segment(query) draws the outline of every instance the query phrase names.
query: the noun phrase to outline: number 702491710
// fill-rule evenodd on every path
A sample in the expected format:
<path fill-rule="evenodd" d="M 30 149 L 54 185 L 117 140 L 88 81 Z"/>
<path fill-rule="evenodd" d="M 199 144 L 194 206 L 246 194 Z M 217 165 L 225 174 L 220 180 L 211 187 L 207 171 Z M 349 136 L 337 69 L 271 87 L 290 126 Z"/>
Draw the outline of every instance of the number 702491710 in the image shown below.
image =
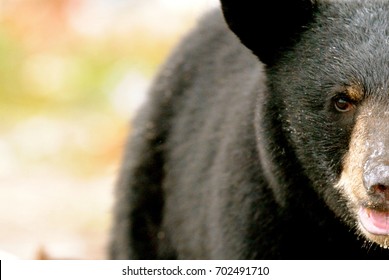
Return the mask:
<path fill-rule="evenodd" d="M 216 269 L 216 275 L 262 275 L 264 276 L 269 275 L 270 271 L 269 267 L 215 267 Z"/>

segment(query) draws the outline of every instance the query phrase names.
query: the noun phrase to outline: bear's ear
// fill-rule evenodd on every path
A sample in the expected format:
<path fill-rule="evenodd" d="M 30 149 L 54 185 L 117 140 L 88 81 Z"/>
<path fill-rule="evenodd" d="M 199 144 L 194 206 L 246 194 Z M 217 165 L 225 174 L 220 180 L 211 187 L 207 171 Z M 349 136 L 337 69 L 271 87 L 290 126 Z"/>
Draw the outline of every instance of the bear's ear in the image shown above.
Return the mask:
<path fill-rule="evenodd" d="M 258 1 L 252 0 L 221 0 L 222 9 L 226 21 L 232 31 L 239 37 L 241 41 L 259 57 L 261 61 L 268 65 L 272 64 L 280 51 L 289 46 L 299 37 L 304 27 L 312 20 L 315 7 L 315 0 L 262 0 Z"/>

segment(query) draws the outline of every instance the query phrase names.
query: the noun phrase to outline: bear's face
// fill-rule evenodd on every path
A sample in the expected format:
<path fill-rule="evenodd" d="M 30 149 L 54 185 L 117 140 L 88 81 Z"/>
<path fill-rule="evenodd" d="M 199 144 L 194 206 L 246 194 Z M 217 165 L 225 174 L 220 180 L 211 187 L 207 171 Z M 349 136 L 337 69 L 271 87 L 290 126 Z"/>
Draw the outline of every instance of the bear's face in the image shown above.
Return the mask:
<path fill-rule="evenodd" d="M 310 26 L 301 36 L 300 41 L 270 68 L 270 86 L 274 93 L 283 97 L 283 127 L 299 161 L 313 185 L 334 212 L 345 219 L 352 226 L 356 226 L 368 239 L 385 247 L 389 247 L 389 1 L 362 1 L 358 2 L 344 1 L 337 4 L 332 2 L 320 5 Z"/>
<path fill-rule="evenodd" d="M 247 32 L 239 38 L 263 61 L 267 64 L 269 95 L 273 95 L 278 104 L 283 133 L 311 184 L 334 212 L 369 240 L 377 243 L 385 248 L 389 246 L 389 1 L 361 1 L 355 0 L 300 1 L 294 0 L 290 5 L 299 6 L 303 20 L 295 20 L 284 9 L 279 14 L 284 15 L 285 20 L 282 24 L 288 25 L 287 33 L 278 35 L 289 37 L 278 41 L 273 53 L 260 45 L 267 41 L 247 40 Z M 240 36 L 239 20 L 231 15 L 231 1 L 226 1 L 227 22 L 232 21 L 231 28 Z M 275 9 L 268 14 L 278 14 L 274 4 L 264 4 L 264 8 Z M 246 19 L 244 23 L 246 27 L 254 24 Z M 264 16 L 266 20 L 271 20 L 271 16 Z M 261 36 L 257 29 L 256 36 Z M 271 33 L 266 29 L 265 34 Z"/>

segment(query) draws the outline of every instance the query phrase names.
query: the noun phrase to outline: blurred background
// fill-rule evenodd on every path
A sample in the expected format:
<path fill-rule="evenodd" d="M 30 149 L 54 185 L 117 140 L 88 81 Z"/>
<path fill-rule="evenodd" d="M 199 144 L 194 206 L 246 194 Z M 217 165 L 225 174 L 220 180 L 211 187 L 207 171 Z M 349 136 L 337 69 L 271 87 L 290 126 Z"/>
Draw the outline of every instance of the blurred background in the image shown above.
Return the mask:
<path fill-rule="evenodd" d="M 0 0 L 0 251 L 24 259 L 48 258 L 53 259 L 106 259 L 106 249 L 111 222 L 113 190 L 126 138 L 131 129 L 130 122 L 136 111 L 145 98 L 145 94 L 155 72 L 177 42 L 195 23 L 197 18 L 207 10 L 218 5 L 218 0 Z"/>

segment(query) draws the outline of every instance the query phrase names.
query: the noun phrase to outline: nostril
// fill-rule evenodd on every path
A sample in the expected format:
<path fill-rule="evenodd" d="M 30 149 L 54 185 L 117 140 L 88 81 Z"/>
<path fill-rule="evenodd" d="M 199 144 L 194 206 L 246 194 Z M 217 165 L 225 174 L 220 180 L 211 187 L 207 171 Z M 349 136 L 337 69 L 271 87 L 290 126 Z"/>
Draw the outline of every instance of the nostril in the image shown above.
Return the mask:
<path fill-rule="evenodd" d="M 389 165 L 385 164 L 378 164 L 380 165 L 370 166 L 372 165 L 365 166 L 364 174 L 363 175 L 363 179 L 365 187 L 369 194 L 376 194 L 389 193 Z"/>
<path fill-rule="evenodd" d="M 389 192 L 389 187 L 382 184 L 376 184 L 374 185 L 373 185 L 368 188 L 368 192 L 371 194 L 377 194 Z"/>
<path fill-rule="evenodd" d="M 388 185 L 380 184 L 375 184 L 368 188 L 367 192 L 371 197 L 371 199 L 375 199 L 376 203 L 385 203 L 387 206 L 387 204 L 389 201 L 389 187 Z"/>

